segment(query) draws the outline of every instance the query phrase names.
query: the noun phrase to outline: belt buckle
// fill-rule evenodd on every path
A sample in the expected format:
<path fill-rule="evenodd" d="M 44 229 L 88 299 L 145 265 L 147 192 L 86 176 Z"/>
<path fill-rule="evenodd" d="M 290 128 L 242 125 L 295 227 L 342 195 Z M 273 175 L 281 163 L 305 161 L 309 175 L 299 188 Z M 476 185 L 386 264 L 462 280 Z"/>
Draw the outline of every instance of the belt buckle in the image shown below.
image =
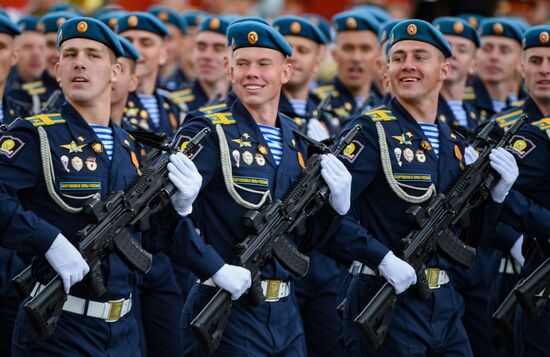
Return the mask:
<path fill-rule="evenodd" d="M 119 299 L 121 300 L 113 300 L 106 302 L 108 303 L 110 307 L 107 319 L 104 320 L 107 322 L 114 322 L 119 320 L 121 316 L 124 299 Z"/>
<path fill-rule="evenodd" d="M 279 292 L 281 284 L 281 280 L 268 280 L 266 281 L 267 285 L 266 290 L 265 296 L 266 294 L 266 301 L 269 302 L 274 302 L 279 301 Z"/>
<path fill-rule="evenodd" d="M 427 279 L 429 288 L 432 289 L 436 289 L 440 288 L 439 279 L 439 275 L 440 269 L 438 268 L 427 268 L 426 271 Z"/>

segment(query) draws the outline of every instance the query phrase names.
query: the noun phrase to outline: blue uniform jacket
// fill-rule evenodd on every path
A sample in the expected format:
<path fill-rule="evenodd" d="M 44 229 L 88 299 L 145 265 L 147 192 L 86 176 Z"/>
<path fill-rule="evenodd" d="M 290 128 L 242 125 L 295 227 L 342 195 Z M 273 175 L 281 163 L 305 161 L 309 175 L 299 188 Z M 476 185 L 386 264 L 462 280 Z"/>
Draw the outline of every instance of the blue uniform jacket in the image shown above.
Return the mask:
<path fill-rule="evenodd" d="M 306 116 L 301 116 L 296 113 L 292 105 L 286 95 L 281 90 L 281 94 L 279 106 L 279 111 L 285 115 L 293 119 L 300 129 L 301 131 L 305 132 L 307 129 L 307 118 L 312 117 L 313 113 L 319 104 L 313 94 L 310 94 L 306 102 Z M 322 115 L 320 121 L 325 124 L 331 135 L 335 131 L 327 115 Z"/>
<path fill-rule="evenodd" d="M 456 119 L 454 114 L 448 104 L 446 100 L 440 95 L 438 105 L 438 118 L 444 122 L 452 128 L 454 126 L 460 126 L 458 119 Z M 467 121 L 467 129 L 474 130 L 478 127 L 479 123 L 478 118 L 478 114 L 473 104 L 469 101 L 463 101 L 463 107 L 466 113 Z"/>
<path fill-rule="evenodd" d="M 157 83 L 157 87 L 165 89 L 169 91 L 174 91 L 183 89 L 187 88 L 188 84 L 189 84 L 189 80 L 181 70 L 181 69 L 177 68 L 174 72 L 167 76 L 163 77 L 159 76 Z"/>
<path fill-rule="evenodd" d="M 129 93 L 123 119 L 125 122 L 123 126 L 126 128 L 131 128 L 134 130 L 141 130 L 165 133 L 168 137 L 172 137 L 180 125 L 180 113 L 179 109 L 170 99 L 156 91 L 155 96 L 157 100 L 159 110 L 160 120 L 159 126 L 154 125 L 146 109 L 141 102 L 136 92 Z"/>
<path fill-rule="evenodd" d="M 197 236 L 189 220 L 185 221 L 191 238 L 185 251 L 187 261 L 191 270 L 203 281 L 211 277 L 225 263 L 234 263 L 236 252 L 235 245 L 245 239 L 247 235 L 242 218 L 247 209 L 236 203 L 226 189 L 220 163 L 220 150 L 215 125 L 221 124 L 228 142 L 234 182 L 246 188 L 262 191 L 270 190 L 272 198 L 281 198 L 301 173 L 306 149 L 303 143 L 294 138 L 293 131 L 298 128 L 291 119 L 281 114 L 277 117 L 277 125 L 281 130 L 283 145 L 283 152 L 280 164 L 276 165 L 267 144 L 256 123 L 240 100 L 236 100 L 228 111 L 225 106 L 221 111 L 188 120 L 183 125 L 177 135 L 178 144 L 188 140 L 204 127 L 210 127 L 212 132 L 202 145 L 193 159 L 203 178 L 202 187 L 198 197 L 194 204 L 191 218 L 199 229 L 204 240 Z M 262 270 L 262 279 L 292 280 L 292 276 L 274 259 Z M 253 203 L 258 203 L 262 195 L 236 188 L 244 199 Z"/>
<path fill-rule="evenodd" d="M 12 218 L 1 237 L 2 246 L 40 256 L 45 253 L 59 232 L 75 243 L 75 233 L 89 223 L 84 215 L 67 213 L 54 203 L 47 191 L 42 169 L 37 128 L 42 126 L 47 132 L 55 178 L 54 185 L 56 191 L 65 202 L 74 207 L 81 207 L 86 197 L 99 192 L 103 198 L 111 191 L 125 190 L 138 176 L 136 167 L 140 159 L 139 149 L 130 136 L 116 125 L 112 123 L 114 143 L 112 160 L 109 159 L 95 133 L 73 107 L 68 104 L 61 107 L 60 113 L 42 114 L 21 121 L 2 136 L 0 156 L 0 180 L 1 192 L 12 197 L 1 205 L 2 214 Z M 132 269 L 116 254 L 107 254 L 102 263 L 102 270 L 108 291 L 99 299 L 107 300 L 130 296 L 140 276 Z M 169 247 L 170 241 L 166 234 L 161 234 L 166 222 L 175 223 L 175 212 L 172 208 L 152 217 L 152 226 L 158 229 L 157 241 L 149 243 L 148 249 Z M 85 280 L 71 287 L 71 294 L 85 298 L 89 295 Z M 141 241 L 140 234 L 131 228 L 130 232 L 139 243 Z"/>

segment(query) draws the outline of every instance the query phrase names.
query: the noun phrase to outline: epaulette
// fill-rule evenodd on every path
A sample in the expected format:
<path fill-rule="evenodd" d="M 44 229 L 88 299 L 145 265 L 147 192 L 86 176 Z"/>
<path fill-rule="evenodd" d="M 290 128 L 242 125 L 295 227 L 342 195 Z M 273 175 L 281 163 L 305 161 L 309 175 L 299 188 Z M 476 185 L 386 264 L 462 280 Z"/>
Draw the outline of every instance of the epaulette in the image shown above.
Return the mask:
<path fill-rule="evenodd" d="M 216 113 L 212 113 L 201 116 L 203 117 L 211 122 L 211 124 L 215 125 L 219 124 L 224 125 L 228 125 L 233 124 L 237 121 L 233 118 L 233 116 L 231 112 L 214 112 Z"/>
<path fill-rule="evenodd" d="M 24 118 L 28 121 L 35 127 L 44 126 L 48 126 L 58 124 L 65 123 L 65 119 L 62 117 L 60 113 L 55 113 L 51 114 L 40 114 L 33 116 Z"/>
<path fill-rule="evenodd" d="M 531 123 L 531 125 L 536 127 L 543 131 L 550 129 L 550 117 L 546 117 L 548 118 L 542 118 L 542 119 Z"/>
<path fill-rule="evenodd" d="M 387 109 L 376 109 L 365 113 L 364 115 L 370 118 L 373 122 L 382 121 L 388 121 L 397 120 L 397 119 L 391 110 Z M 383 108 L 384 106 L 380 107 L 378 108 Z"/>
<path fill-rule="evenodd" d="M 331 84 L 330 85 L 326 85 L 318 87 L 312 90 L 312 92 L 322 100 L 330 94 L 334 97 L 338 97 L 339 96 L 339 92 L 335 90 L 335 86 Z"/>
<path fill-rule="evenodd" d="M 518 100 L 516 101 L 515 101 L 511 103 L 510 102 L 510 107 L 519 107 L 523 105 L 524 104 L 524 100 Z"/>
<path fill-rule="evenodd" d="M 198 108 L 198 112 L 202 115 L 210 114 L 220 112 L 229 108 L 226 102 L 218 104 L 209 106 L 200 107 Z"/>
<path fill-rule="evenodd" d="M 502 128 L 508 127 L 512 125 L 520 118 L 523 113 L 523 109 L 519 109 L 496 117 L 496 122 L 499 127 Z"/>
<path fill-rule="evenodd" d="M 169 98 L 171 100 L 176 104 L 185 103 L 193 101 L 195 98 L 194 94 L 192 92 L 191 88 L 187 88 L 187 89 L 176 91 L 170 93 Z"/>
<path fill-rule="evenodd" d="M 467 86 L 464 88 L 463 99 L 464 100 L 475 100 L 476 98 L 475 92 L 472 86 Z"/>
<path fill-rule="evenodd" d="M 35 95 L 42 94 L 46 92 L 46 87 L 44 86 L 42 81 L 40 80 L 41 81 L 36 81 L 24 84 L 21 88 L 26 91 L 30 96 Z"/>

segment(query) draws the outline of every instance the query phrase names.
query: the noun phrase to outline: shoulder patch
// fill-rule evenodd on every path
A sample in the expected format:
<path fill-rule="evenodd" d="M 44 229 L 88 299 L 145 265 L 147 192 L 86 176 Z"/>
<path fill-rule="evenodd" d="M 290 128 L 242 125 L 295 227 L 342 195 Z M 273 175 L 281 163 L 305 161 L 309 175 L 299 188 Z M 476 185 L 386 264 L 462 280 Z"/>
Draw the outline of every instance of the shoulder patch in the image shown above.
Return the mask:
<path fill-rule="evenodd" d="M 42 94 L 46 92 L 46 87 L 44 86 L 42 81 L 36 81 L 32 82 L 26 83 L 20 87 L 24 90 L 30 95 L 32 96 L 33 95 Z"/>
<path fill-rule="evenodd" d="M 530 140 L 524 137 L 519 135 L 514 135 L 510 141 L 508 149 L 513 153 L 517 155 L 518 157 L 523 158 L 525 157 L 536 148 L 536 145 Z"/>
<path fill-rule="evenodd" d="M 184 151 L 186 149 L 187 145 L 191 139 L 191 137 L 187 136 L 180 136 L 177 141 L 176 144 L 176 149 L 180 152 Z M 191 155 L 188 155 L 189 159 L 193 160 L 202 150 L 204 145 L 200 144 L 199 144 L 195 150 Z"/>
<path fill-rule="evenodd" d="M 332 85 L 326 85 L 318 87 L 312 90 L 312 93 L 319 97 L 321 100 L 325 98 L 331 93 L 333 97 L 337 97 L 339 96 L 339 92 L 335 90 L 335 86 L 331 84 Z"/>
<path fill-rule="evenodd" d="M 40 114 L 35 116 L 27 117 L 24 119 L 28 121 L 35 127 L 42 126 L 48 126 L 58 124 L 65 123 L 65 118 L 64 120 L 60 113 L 57 113 L 53 114 Z"/>
<path fill-rule="evenodd" d="M 26 144 L 20 139 L 9 135 L 3 135 L 0 140 L 0 154 L 10 159 L 18 153 Z"/>
<path fill-rule="evenodd" d="M 475 92 L 473 88 L 474 87 L 468 86 L 464 87 L 463 100 L 475 100 L 476 98 Z"/>
<path fill-rule="evenodd" d="M 342 154 L 339 157 L 346 160 L 351 163 L 353 163 L 357 158 L 360 154 L 364 148 L 364 145 L 358 141 L 357 140 L 353 140 L 344 150 Z"/>
<path fill-rule="evenodd" d="M 537 127 L 542 131 L 544 131 L 550 129 L 550 118 L 544 118 L 542 119 L 531 123 L 532 126 L 536 126 Z"/>
<path fill-rule="evenodd" d="M 522 109 L 518 110 L 516 110 L 497 117 L 495 118 L 497 125 L 501 128 L 505 128 L 511 126 L 520 118 L 523 113 Z"/>
<path fill-rule="evenodd" d="M 203 114 L 210 114 L 215 113 L 228 109 L 228 107 L 226 103 L 222 103 L 220 104 L 209 106 L 197 108 L 199 109 L 197 110 Z"/>
<path fill-rule="evenodd" d="M 184 103 L 192 101 L 196 98 L 195 97 L 190 88 L 188 88 L 183 90 L 172 92 L 169 95 L 169 99 L 173 101 L 176 104 Z"/>
<path fill-rule="evenodd" d="M 373 122 L 382 121 L 388 121 L 397 120 L 397 119 L 394 115 L 391 110 L 387 109 L 377 109 L 379 110 L 375 110 L 368 112 L 367 111 L 364 115 L 370 118 Z"/>
<path fill-rule="evenodd" d="M 234 124 L 236 121 L 233 117 L 231 112 L 219 112 L 217 113 L 213 113 L 204 115 L 204 118 L 208 119 L 213 125 L 222 124 L 220 125 L 225 125 Z"/>

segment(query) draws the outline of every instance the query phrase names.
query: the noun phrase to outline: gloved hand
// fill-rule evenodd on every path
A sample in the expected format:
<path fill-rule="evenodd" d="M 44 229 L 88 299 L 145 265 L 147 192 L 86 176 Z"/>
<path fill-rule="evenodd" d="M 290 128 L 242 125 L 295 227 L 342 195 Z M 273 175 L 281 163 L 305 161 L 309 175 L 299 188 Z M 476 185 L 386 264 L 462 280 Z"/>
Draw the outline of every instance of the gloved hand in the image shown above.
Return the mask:
<path fill-rule="evenodd" d="M 341 215 L 345 215 L 349 209 L 351 204 L 351 185 L 352 177 L 345 165 L 332 154 L 323 154 L 321 158 L 321 174 L 330 190 L 329 203 L 336 212 Z"/>
<path fill-rule="evenodd" d="M 472 164 L 476 161 L 479 156 L 479 154 L 470 144 L 468 147 L 467 145 L 465 149 L 464 156 L 465 164 L 468 165 Z"/>
<path fill-rule="evenodd" d="M 89 269 L 88 265 L 74 245 L 70 242 L 69 242 L 60 232 L 44 256 L 52 267 L 60 276 L 63 282 L 65 292 L 68 294 L 71 286 L 82 280 L 84 276 L 88 273 Z"/>
<path fill-rule="evenodd" d="M 525 262 L 525 260 L 522 254 L 523 235 L 520 235 L 510 250 L 510 253 L 512 257 L 519 265 L 523 267 Z"/>
<path fill-rule="evenodd" d="M 307 136 L 315 140 L 320 141 L 324 140 L 329 138 L 329 134 L 327 129 L 326 128 L 323 124 L 321 124 L 319 120 L 313 118 L 313 119 L 308 120 L 307 127 Z"/>
<path fill-rule="evenodd" d="M 491 167 L 500 174 L 500 178 L 496 185 L 491 189 L 491 196 L 495 202 L 502 203 L 513 185 L 519 174 L 519 170 L 516 161 L 512 154 L 503 148 L 496 149 L 493 149 L 489 155 L 490 163 Z"/>
<path fill-rule="evenodd" d="M 410 285 L 416 284 L 417 279 L 415 270 L 406 262 L 397 257 L 390 251 L 382 260 L 378 267 L 379 273 L 383 277 L 394 287 L 396 294 L 400 294 L 409 288 Z"/>
<path fill-rule="evenodd" d="M 189 158 L 180 152 L 170 155 L 170 162 L 167 166 L 169 172 L 168 176 L 170 180 L 178 190 L 171 198 L 172 204 L 173 206 L 180 216 L 184 217 L 192 212 L 192 205 L 200 190 L 202 183 L 202 178 L 195 165 Z"/>
<path fill-rule="evenodd" d="M 232 300 L 236 300 L 240 298 L 240 296 L 250 288 L 251 284 L 251 275 L 250 271 L 242 267 L 233 265 L 224 264 L 211 278 L 216 285 L 218 287 L 229 292 L 231 295 Z"/>

